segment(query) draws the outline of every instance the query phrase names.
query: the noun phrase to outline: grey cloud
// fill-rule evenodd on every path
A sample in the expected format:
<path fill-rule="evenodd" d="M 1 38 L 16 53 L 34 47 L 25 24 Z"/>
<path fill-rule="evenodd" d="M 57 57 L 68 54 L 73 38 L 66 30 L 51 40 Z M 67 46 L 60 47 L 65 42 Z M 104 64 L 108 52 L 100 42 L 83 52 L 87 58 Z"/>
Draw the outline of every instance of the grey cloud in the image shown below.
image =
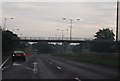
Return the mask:
<path fill-rule="evenodd" d="M 53 35 L 56 33 L 50 34 L 49 33 L 53 31 L 52 29 L 54 29 L 62 27 L 62 26 L 68 28 L 70 23 L 70 21 L 68 19 L 65 21 L 62 20 L 62 17 L 73 18 L 80 18 L 83 20 L 77 21 L 73 21 L 73 24 L 75 28 L 78 28 L 83 27 L 82 32 L 77 32 L 73 31 L 75 37 L 76 34 L 77 36 L 89 30 L 88 34 L 86 36 L 86 37 L 90 37 L 88 35 L 89 33 L 90 35 L 90 36 L 100 28 L 94 26 L 98 26 L 102 27 L 106 25 L 114 25 L 115 23 L 115 11 L 116 7 L 114 6 L 117 4 L 113 3 L 104 3 L 86 2 L 88 3 L 82 2 L 74 3 L 70 2 L 56 3 L 47 2 L 43 3 L 44 2 L 40 2 L 36 3 L 4 3 L 3 6 L 3 12 L 4 14 L 6 13 L 12 16 L 16 16 L 16 21 L 18 16 L 20 18 L 19 23 L 17 20 L 16 23 L 25 25 L 26 26 L 31 26 L 28 28 L 31 28 L 33 25 L 37 32 L 38 25 L 43 25 L 44 28 L 42 29 L 46 29 L 46 31 L 50 30 L 49 31 L 48 36 Z M 35 33 L 35 31 L 32 31 L 32 29 L 29 29 L 30 32 L 30 30 Z M 43 23 L 44 21 L 44 24 L 40 24 Z M 5 18 L 6 15 L 4 15 Z M 27 31 L 27 29 L 24 30 Z M 38 34 L 41 35 L 43 34 Z M 95 27 L 92 27 L 93 26 Z"/>

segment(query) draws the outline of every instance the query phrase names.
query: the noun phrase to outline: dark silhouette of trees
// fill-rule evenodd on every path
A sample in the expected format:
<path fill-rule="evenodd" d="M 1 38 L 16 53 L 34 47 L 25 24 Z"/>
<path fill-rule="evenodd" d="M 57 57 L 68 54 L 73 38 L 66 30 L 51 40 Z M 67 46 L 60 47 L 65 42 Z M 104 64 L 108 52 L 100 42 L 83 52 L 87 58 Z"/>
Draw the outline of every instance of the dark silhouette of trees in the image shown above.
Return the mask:
<path fill-rule="evenodd" d="M 74 53 L 78 53 L 87 52 L 89 49 L 90 51 L 90 43 L 88 42 L 83 42 L 78 45 L 75 45 L 72 50 Z"/>
<path fill-rule="evenodd" d="M 37 50 L 37 52 L 41 53 L 39 54 L 44 54 L 52 52 L 51 51 L 51 44 L 48 44 L 48 42 L 38 42 L 33 44 L 33 49 L 36 50 Z"/>
<path fill-rule="evenodd" d="M 91 43 L 91 51 L 98 52 L 109 52 L 107 53 L 115 52 L 116 47 L 114 42 L 111 41 L 114 41 L 115 40 L 114 37 L 115 36 L 113 32 L 114 31 L 107 28 L 106 29 L 102 28 L 104 29 L 99 29 L 99 31 L 95 33 L 97 34 L 93 35 L 96 37 L 95 40 L 92 40 L 95 42 Z M 108 42 L 106 42 L 107 39 Z M 100 41 L 98 42 L 95 41 Z M 109 42 L 110 40 L 111 42 Z"/>
<path fill-rule="evenodd" d="M 16 40 L 20 40 L 18 36 L 11 31 L 7 30 L 6 31 L 2 31 L 2 51 L 5 52 L 12 51 L 18 47 L 19 47 L 20 41 L 16 41 Z"/>
<path fill-rule="evenodd" d="M 115 36 L 113 32 L 113 30 L 111 30 L 108 28 L 104 29 L 103 27 L 103 29 L 99 29 L 95 34 L 94 36 L 95 38 L 92 42 L 88 42 L 80 43 L 80 44 L 73 47 L 73 52 L 76 53 L 80 53 L 84 51 L 82 50 L 87 50 L 93 52 L 98 52 L 103 53 L 101 52 L 106 53 L 111 53 L 116 52 L 116 45 L 114 39 L 115 41 L 114 36 Z"/>
<path fill-rule="evenodd" d="M 103 27 L 103 29 L 99 29 L 98 33 L 97 31 L 96 34 L 93 36 L 97 38 L 94 40 L 106 40 L 113 41 L 114 39 L 115 33 L 114 35 L 113 30 L 111 30 L 108 28 L 104 29 Z"/>

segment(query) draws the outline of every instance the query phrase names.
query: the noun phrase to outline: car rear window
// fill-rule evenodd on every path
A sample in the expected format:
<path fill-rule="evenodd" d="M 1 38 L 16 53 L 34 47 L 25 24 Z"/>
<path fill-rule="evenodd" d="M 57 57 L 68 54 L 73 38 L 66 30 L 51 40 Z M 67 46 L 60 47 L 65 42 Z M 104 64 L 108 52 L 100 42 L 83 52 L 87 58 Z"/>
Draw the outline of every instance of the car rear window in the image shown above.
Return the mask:
<path fill-rule="evenodd" d="M 24 54 L 24 52 L 22 51 L 14 51 L 14 54 Z"/>
<path fill-rule="evenodd" d="M 23 53 L 13 53 L 16 54 L 25 54 Z"/>

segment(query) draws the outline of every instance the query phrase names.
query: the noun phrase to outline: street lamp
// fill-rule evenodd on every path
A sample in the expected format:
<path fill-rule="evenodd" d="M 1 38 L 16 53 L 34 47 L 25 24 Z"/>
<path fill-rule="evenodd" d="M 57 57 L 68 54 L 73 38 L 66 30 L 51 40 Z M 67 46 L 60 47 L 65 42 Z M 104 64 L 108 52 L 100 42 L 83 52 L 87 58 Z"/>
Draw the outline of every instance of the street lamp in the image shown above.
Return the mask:
<path fill-rule="evenodd" d="M 4 18 L 4 28 L 3 28 L 5 32 L 6 28 L 6 25 L 7 19 L 14 19 L 12 18 Z"/>
<path fill-rule="evenodd" d="M 63 31 L 66 31 L 62 29 L 57 29 L 57 31 L 61 30 L 62 31 L 62 35 L 61 36 L 63 41 L 64 34 L 63 36 Z M 69 29 L 65 30 L 68 31 L 68 30 Z"/>
<path fill-rule="evenodd" d="M 69 19 L 70 21 L 70 41 L 72 38 L 72 24 L 74 23 L 72 23 L 74 19 L 73 18 Z M 66 20 L 66 18 L 63 18 L 63 20 Z M 78 17 L 76 20 L 80 20 Z"/>
<path fill-rule="evenodd" d="M 1 24 L 0 26 L 0 30 L 2 30 Z"/>
<path fill-rule="evenodd" d="M 16 30 L 20 30 L 18 29 L 12 29 L 12 31 Z"/>
<path fill-rule="evenodd" d="M 119 22 L 119 0 L 117 0 L 117 8 L 116 21 L 116 42 L 118 42 L 118 32 L 119 28 L 118 30 Z"/>
<path fill-rule="evenodd" d="M 120 52 L 119 51 L 119 46 L 118 43 L 119 45 L 118 40 L 118 32 L 119 20 L 119 5 L 120 1 L 118 0 L 117 1 L 117 8 L 116 21 L 116 47 L 117 45 L 116 53 Z"/>

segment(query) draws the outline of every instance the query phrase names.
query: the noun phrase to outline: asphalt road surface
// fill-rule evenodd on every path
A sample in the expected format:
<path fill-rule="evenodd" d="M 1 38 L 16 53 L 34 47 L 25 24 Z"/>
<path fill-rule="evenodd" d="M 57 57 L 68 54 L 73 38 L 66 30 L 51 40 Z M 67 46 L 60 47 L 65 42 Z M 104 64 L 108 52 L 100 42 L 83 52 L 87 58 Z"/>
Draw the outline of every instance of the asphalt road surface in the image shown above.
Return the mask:
<path fill-rule="evenodd" d="M 115 68 L 110 68 L 98 65 L 91 64 L 79 62 L 77 62 L 65 59 L 52 56 L 48 54 L 35 54 L 33 55 L 27 55 L 26 60 L 25 62 L 20 61 L 16 61 L 16 62 L 6 64 L 3 68 L 2 73 L 2 79 L 75 79 L 77 81 L 82 81 L 82 79 L 114 79 L 118 77 L 118 70 Z M 9 62 L 12 60 L 7 61 Z"/>

